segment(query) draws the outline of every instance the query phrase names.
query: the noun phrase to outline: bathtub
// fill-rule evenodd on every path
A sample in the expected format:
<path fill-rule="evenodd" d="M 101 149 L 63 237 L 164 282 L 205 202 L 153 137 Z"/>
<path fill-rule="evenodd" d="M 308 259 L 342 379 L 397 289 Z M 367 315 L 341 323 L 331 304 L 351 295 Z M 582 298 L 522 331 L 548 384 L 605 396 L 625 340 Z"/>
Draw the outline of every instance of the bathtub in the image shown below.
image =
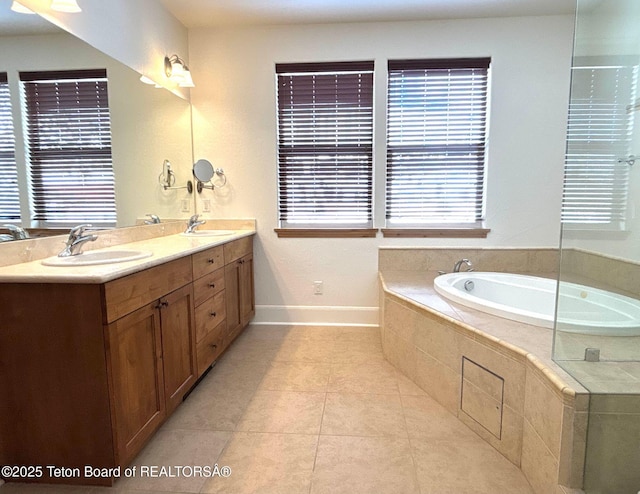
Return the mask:
<path fill-rule="evenodd" d="M 478 310 L 509 319 L 548 328 L 553 328 L 554 320 L 557 280 L 532 276 L 503 273 L 481 272 L 448 273 L 437 277 L 434 282 L 435 290 L 441 295 L 453 301 Z M 582 285 L 562 282 L 558 304 L 559 312 L 557 329 L 561 331 L 589 334 L 616 336 L 629 336 L 640 335 L 640 300 Z"/>

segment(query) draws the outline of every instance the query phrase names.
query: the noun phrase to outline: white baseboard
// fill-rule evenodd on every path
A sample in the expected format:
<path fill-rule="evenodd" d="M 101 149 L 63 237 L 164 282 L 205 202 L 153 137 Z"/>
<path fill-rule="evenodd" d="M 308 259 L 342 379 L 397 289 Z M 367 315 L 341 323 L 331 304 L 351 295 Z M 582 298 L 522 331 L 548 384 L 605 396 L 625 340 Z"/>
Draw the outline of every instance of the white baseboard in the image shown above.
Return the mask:
<path fill-rule="evenodd" d="M 285 306 L 257 305 L 256 314 L 252 322 L 253 324 L 292 325 L 355 326 L 379 326 L 379 307 L 322 306 Z"/>

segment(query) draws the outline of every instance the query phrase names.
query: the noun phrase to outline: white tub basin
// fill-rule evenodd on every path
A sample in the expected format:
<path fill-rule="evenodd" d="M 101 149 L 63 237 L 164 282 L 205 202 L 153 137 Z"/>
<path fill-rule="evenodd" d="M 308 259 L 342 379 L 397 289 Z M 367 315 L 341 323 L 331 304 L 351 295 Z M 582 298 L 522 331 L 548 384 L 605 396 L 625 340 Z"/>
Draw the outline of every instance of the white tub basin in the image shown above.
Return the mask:
<path fill-rule="evenodd" d="M 557 280 L 516 274 L 483 272 L 449 273 L 436 277 L 434 283 L 435 290 L 441 295 L 460 304 L 502 317 L 526 323 L 553 329 L 556 303 Z M 640 300 L 592 287 L 565 282 L 561 282 L 558 300 L 558 313 L 556 329 L 561 331 L 600 335 L 621 336 L 640 335 Z"/>
<path fill-rule="evenodd" d="M 220 236 L 231 235 L 236 232 L 233 230 L 196 230 L 196 231 L 189 233 L 184 232 L 179 235 L 189 237 L 199 237 Z"/>
<path fill-rule="evenodd" d="M 151 251 L 146 251 L 123 249 L 118 250 L 100 250 L 85 252 L 78 255 L 65 257 L 53 257 L 45 259 L 41 261 L 43 265 L 49 266 L 64 267 L 96 265 L 118 263 L 142 259 L 153 255 Z"/>

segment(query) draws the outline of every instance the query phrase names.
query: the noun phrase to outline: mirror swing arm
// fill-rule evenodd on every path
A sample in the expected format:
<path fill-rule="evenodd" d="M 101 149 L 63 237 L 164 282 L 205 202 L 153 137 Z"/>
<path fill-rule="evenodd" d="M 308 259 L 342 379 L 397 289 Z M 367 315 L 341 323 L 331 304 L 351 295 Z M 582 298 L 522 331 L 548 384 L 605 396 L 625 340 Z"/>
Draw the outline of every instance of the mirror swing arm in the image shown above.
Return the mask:
<path fill-rule="evenodd" d="M 215 188 L 221 188 L 225 186 L 227 182 L 227 178 L 222 168 L 214 168 L 212 164 L 208 160 L 200 159 L 193 164 L 193 174 L 196 180 L 196 188 L 198 193 L 201 193 L 205 189 L 215 190 Z M 223 182 L 217 185 L 212 183 L 212 179 L 216 174 Z"/>
<path fill-rule="evenodd" d="M 160 184 L 164 190 L 168 190 L 187 189 L 189 194 L 193 193 L 193 182 L 190 180 L 188 180 L 186 186 L 175 186 L 176 179 L 175 174 L 171 169 L 171 163 L 165 159 L 163 163 L 162 173 L 158 176 L 158 180 Z"/>

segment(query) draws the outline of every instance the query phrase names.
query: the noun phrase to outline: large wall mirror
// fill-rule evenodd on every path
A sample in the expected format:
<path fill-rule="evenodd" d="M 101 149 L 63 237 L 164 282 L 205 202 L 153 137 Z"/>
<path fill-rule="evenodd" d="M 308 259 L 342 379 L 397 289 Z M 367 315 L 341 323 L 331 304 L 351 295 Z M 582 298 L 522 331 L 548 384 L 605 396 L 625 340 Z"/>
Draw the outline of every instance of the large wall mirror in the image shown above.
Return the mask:
<path fill-rule="evenodd" d="M 8 74 L 9 87 L 14 102 L 20 100 L 19 72 L 88 69 L 103 68 L 107 70 L 109 103 L 111 123 L 113 165 L 115 180 L 117 227 L 131 226 L 148 214 L 158 215 L 162 219 L 186 218 L 194 213 L 195 197 L 184 188 L 164 189 L 158 179 L 166 166 L 166 161 L 170 162 L 176 186 L 185 186 L 192 177 L 192 162 L 191 108 L 189 102 L 165 90 L 140 82 L 138 73 L 36 15 L 23 15 L 9 12 L 10 2 L 5 2 L 0 13 L 0 50 L 3 54 L 0 64 L 0 71 Z M 29 182 L 21 128 L 17 128 L 16 133 L 16 153 L 23 225 L 27 227 L 36 226 L 29 224 Z M 19 125 L 19 109 L 14 109 L 14 120 Z"/>

